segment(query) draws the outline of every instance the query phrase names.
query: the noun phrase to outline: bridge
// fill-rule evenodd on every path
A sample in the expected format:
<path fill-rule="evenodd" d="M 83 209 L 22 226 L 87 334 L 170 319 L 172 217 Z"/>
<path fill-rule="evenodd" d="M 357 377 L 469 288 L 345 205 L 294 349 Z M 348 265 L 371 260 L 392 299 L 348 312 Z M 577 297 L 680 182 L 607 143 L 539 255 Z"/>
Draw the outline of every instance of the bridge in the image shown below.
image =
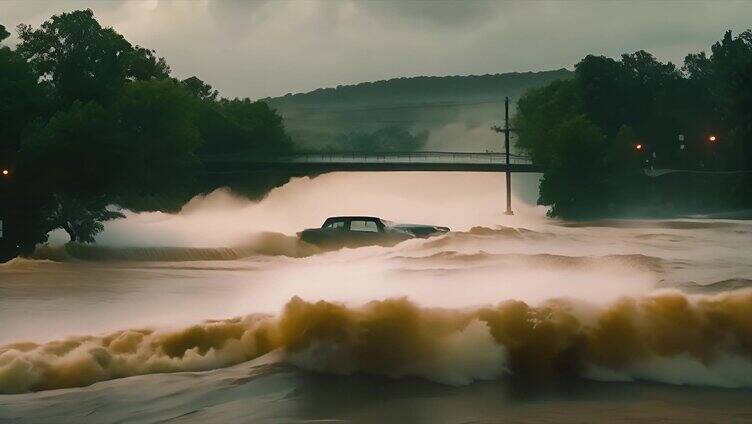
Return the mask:
<path fill-rule="evenodd" d="M 341 171 L 444 171 L 479 172 L 542 172 L 541 167 L 534 165 L 528 157 L 510 154 L 508 161 L 506 153 L 437 152 L 433 150 L 424 152 L 378 152 L 361 153 L 357 152 L 281 154 L 261 154 L 252 152 L 206 156 L 201 158 L 207 174 L 228 174 L 262 172 L 283 172 L 303 175 Z"/>
<path fill-rule="evenodd" d="M 506 214 L 512 214 L 511 205 L 511 172 L 542 172 L 542 168 L 536 165 L 526 156 L 501 153 L 439 152 L 427 152 L 341 153 L 265 154 L 250 152 L 207 156 L 201 157 L 205 174 L 216 175 L 281 172 L 293 175 L 312 175 L 340 171 L 364 171 L 368 172 L 385 171 L 501 172 L 506 173 L 507 207 Z"/>
<path fill-rule="evenodd" d="M 505 110 L 505 127 L 495 126 L 491 129 L 504 135 L 504 153 L 437 152 L 336 153 L 276 154 L 261 154 L 257 152 L 242 152 L 201 157 L 205 174 L 231 174 L 261 172 L 282 172 L 294 175 L 308 175 L 339 171 L 411 171 L 504 172 L 506 176 L 506 214 L 512 215 L 511 202 L 511 172 L 543 172 L 528 157 L 510 154 L 510 135 L 513 130 L 509 125 L 509 97 L 504 100 Z"/>

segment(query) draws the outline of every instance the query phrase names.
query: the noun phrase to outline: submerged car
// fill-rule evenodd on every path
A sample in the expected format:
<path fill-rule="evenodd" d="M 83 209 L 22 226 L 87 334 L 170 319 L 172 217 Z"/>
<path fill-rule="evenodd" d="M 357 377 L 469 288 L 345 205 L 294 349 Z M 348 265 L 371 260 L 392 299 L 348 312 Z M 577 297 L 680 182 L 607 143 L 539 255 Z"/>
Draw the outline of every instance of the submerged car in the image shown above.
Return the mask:
<path fill-rule="evenodd" d="M 318 246 L 331 248 L 348 247 L 356 247 L 370 245 L 381 245 L 390 246 L 411 238 L 426 238 L 447 233 L 451 230 L 447 227 L 413 224 L 397 224 L 377 217 L 363 216 L 341 216 L 328 218 L 320 228 L 307 229 L 298 234 L 301 240 Z"/>

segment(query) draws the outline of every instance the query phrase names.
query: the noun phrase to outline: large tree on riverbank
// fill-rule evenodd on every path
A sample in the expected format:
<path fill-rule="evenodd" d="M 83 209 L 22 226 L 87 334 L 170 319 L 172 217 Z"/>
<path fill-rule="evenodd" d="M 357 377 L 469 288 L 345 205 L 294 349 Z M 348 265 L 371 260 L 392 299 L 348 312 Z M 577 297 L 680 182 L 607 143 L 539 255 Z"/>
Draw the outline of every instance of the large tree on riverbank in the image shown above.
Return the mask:
<path fill-rule="evenodd" d="M 181 81 L 170 77 L 170 67 L 151 50 L 130 43 L 113 29 L 100 26 L 90 9 L 53 16 L 36 29 L 26 25 L 19 25 L 19 42 L 15 49 L 0 46 L 0 116 L 4 123 L 0 128 L 1 165 L 13 171 L 0 184 L 0 219 L 4 219 L 4 237 L 0 242 L 0 260 L 31 250 L 52 229 L 63 228 L 76 242 L 92 242 L 106 220 L 120 217 L 117 206 L 142 210 L 176 210 L 191 196 L 215 187 L 196 178 L 200 152 L 221 153 L 238 150 L 290 150 L 291 143 L 278 114 L 264 103 L 241 99 L 220 99 L 216 91 L 196 77 Z M 9 35 L 4 27 L 0 26 L 0 42 Z"/>
<path fill-rule="evenodd" d="M 102 27 L 94 17 L 92 11 L 88 9 L 53 16 L 36 30 L 28 25 L 20 25 L 17 51 L 29 64 L 40 78 L 52 85 L 59 100 L 64 106 L 74 101 L 96 101 L 103 105 L 113 101 L 128 81 L 158 79 L 168 78 L 170 70 L 163 58 L 157 58 L 152 50 L 132 45 L 121 35 L 111 28 Z"/>

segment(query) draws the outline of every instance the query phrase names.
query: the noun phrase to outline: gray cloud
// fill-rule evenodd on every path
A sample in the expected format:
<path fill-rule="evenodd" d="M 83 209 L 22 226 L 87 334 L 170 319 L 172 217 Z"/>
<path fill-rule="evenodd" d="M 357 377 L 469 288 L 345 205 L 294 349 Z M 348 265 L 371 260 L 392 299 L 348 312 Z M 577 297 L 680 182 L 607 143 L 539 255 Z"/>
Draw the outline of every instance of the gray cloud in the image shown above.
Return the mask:
<path fill-rule="evenodd" d="M 475 74 L 551 69 L 571 66 L 588 53 L 612 56 L 641 49 L 649 50 L 661 59 L 680 63 L 686 53 L 707 49 L 727 28 L 738 32 L 752 26 L 752 6 L 749 1 L 526 1 L 504 2 L 480 1 L 388 1 L 323 0 L 227 1 L 127 0 L 100 2 L 76 0 L 38 1 L 0 0 L 0 22 L 10 28 L 21 22 L 37 25 L 54 13 L 90 7 L 103 25 L 114 27 L 134 43 L 153 48 L 168 60 L 176 77 L 196 75 L 217 87 L 224 96 L 266 97 L 324 87 L 401 76 Z"/>
<path fill-rule="evenodd" d="M 496 2 L 487 0 L 465 1 L 401 1 L 397 0 L 385 1 L 370 1 L 364 0 L 358 2 L 358 6 L 380 17 L 412 25 L 420 23 L 448 28 L 463 28 L 469 25 L 473 25 L 493 19 L 498 12 L 505 7 L 505 3 Z"/>

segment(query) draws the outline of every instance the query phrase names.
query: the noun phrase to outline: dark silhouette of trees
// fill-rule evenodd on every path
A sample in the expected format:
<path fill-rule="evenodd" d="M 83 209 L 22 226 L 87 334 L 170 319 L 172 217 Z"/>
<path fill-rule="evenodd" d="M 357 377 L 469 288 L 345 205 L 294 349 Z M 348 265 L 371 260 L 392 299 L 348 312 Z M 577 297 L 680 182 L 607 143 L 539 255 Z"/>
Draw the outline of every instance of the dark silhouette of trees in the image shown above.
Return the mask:
<path fill-rule="evenodd" d="M 216 90 L 196 77 L 180 81 L 170 77 L 170 67 L 150 49 L 132 45 L 112 28 L 101 27 L 89 9 L 52 16 L 37 29 L 22 24 L 18 29 L 20 42 L 15 49 L 0 47 L 0 167 L 13 171 L 0 177 L 0 217 L 3 221 L 4 236 L 0 241 L 0 260 L 31 251 L 37 243 L 44 242 L 50 230 L 60 228 L 67 232 L 72 242 L 93 242 L 106 221 L 124 216 L 119 208 L 139 210 L 175 210 L 193 195 L 217 187 L 199 181 L 196 175 L 202 152 L 223 153 L 240 150 L 289 150 L 292 144 L 279 115 L 263 102 L 253 102 L 247 99 L 221 100 Z M 0 26 L 0 42 L 9 36 L 5 27 Z"/>
<path fill-rule="evenodd" d="M 413 134 L 405 128 L 394 126 L 387 126 L 371 132 L 361 131 L 356 131 L 341 135 L 334 140 L 333 144 L 325 147 L 326 151 L 378 152 L 409 152 L 421 150 L 426 144 L 428 137 L 428 131 L 423 131 Z"/>
<path fill-rule="evenodd" d="M 216 101 L 218 95 L 218 91 L 213 89 L 213 87 L 195 76 L 182 80 L 182 82 L 194 96 L 202 100 Z"/>
<path fill-rule="evenodd" d="M 587 56 L 576 65 L 574 79 L 554 82 L 544 87 L 529 90 L 519 101 L 515 125 L 519 130 L 518 147 L 529 153 L 536 162 L 547 168 L 540 189 L 539 204 L 551 206 L 550 214 L 567 218 L 580 218 L 601 216 L 654 199 L 641 171 L 644 166 L 667 168 L 711 170 L 752 170 L 752 38 L 752 31 L 747 31 L 734 38 L 729 30 L 713 47 L 709 58 L 704 52 L 688 55 L 681 70 L 670 63 L 661 63 L 645 51 L 622 55 L 619 60 L 598 56 Z M 740 184 L 732 203 L 741 206 L 752 204 L 752 180 Z M 710 142 L 710 135 L 715 135 L 717 142 Z"/>
<path fill-rule="evenodd" d="M 66 105 L 76 100 L 85 101 L 93 100 L 103 104 L 112 102 L 127 81 L 136 80 L 163 79 L 169 77 L 169 69 L 163 58 L 154 57 L 153 51 L 132 45 L 112 28 L 103 28 L 93 16 L 93 12 L 87 9 L 54 16 L 35 30 L 29 25 L 19 25 L 19 37 L 21 41 L 17 47 L 17 51 L 29 64 L 38 76 L 52 85 L 62 104 Z"/>
<path fill-rule="evenodd" d="M 50 228 L 62 228 L 69 236 L 71 242 L 86 243 L 93 243 L 96 235 L 104 229 L 102 222 L 118 218 L 122 218 L 126 216 L 119 211 L 108 209 L 108 200 L 104 197 L 90 197 L 86 198 L 62 197 L 54 194 L 55 202 L 50 204 L 51 209 L 44 211 Z"/>
<path fill-rule="evenodd" d="M 199 123 L 204 143 L 200 151 L 207 153 L 234 152 L 242 150 L 247 151 L 272 152 L 284 152 L 292 150 L 292 141 L 285 131 L 281 116 L 264 102 L 237 98 L 232 100 L 222 99 L 216 102 L 204 103 L 202 107 L 202 118 Z"/>

